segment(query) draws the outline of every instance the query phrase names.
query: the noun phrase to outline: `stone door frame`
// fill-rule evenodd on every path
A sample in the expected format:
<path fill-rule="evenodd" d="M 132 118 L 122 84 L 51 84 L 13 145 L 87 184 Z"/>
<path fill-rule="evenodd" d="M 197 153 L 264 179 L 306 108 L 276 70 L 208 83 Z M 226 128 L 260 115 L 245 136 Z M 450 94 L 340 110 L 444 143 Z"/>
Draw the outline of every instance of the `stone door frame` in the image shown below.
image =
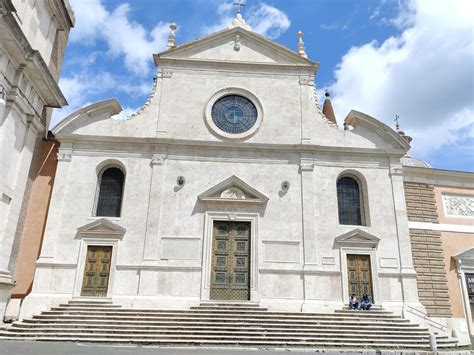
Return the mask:
<path fill-rule="evenodd" d="M 202 268 L 201 289 L 200 300 L 205 301 L 216 302 L 221 303 L 226 301 L 216 301 L 210 300 L 210 293 L 212 262 L 212 251 L 213 229 L 214 221 L 245 222 L 250 222 L 250 269 L 249 273 L 250 281 L 250 302 L 259 302 L 258 281 L 258 213 L 243 213 L 221 212 L 205 212 L 202 258 Z"/>
<path fill-rule="evenodd" d="M 348 283 L 349 281 L 347 263 L 347 255 L 353 254 L 360 255 L 368 255 L 370 258 L 371 274 L 373 293 L 372 297 L 377 304 L 383 303 L 380 297 L 376 259 L 376 250 L 373 248 L 342 247 L 341 246 L 340 250 L 341 265 L 342 285 L 342 298 L 345 305 L 348 301 L 349 297 L 349 287 Z"/>
<path fill-rule="evenodd" d="M 98 298 L 102 299 L 111 297 L 113 293 L 113 287 L 115 276 L 116 265 L 118 244 L 119 239 L 107 239 L 107 240 L 96 238 L 81 238 L 81 244 L 78 259 L 75 279 L 73 291 L 73 298 Z M 81 296 L 82 285 L 87 254 L 87 250 L 89 246 L 112 246 L 112 251 L 107 292 L 106 297 L 101 297 Z"/>

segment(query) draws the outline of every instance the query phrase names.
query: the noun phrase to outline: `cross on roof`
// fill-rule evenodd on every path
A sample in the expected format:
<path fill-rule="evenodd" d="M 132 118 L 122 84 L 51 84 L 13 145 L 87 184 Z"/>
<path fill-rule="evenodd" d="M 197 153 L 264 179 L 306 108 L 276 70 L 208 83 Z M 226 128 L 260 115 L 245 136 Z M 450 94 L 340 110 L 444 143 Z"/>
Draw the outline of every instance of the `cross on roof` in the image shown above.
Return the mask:
<path fill-rule="evenodd" d="M 400 129 L 399 120 L 399 115 L 395 115 L 395 119 L 394 120 L 396 124 L 396 130 L 398 131 Z"/>
<path fill-rule="evenodd" d="M 237 7 L 237 12 L 238 14 L 241 13 L 241 8 L 242 6 L 246 6 L 246 1 L 244 0 L 235 0 L 233 3 L 233 5 Z"/>

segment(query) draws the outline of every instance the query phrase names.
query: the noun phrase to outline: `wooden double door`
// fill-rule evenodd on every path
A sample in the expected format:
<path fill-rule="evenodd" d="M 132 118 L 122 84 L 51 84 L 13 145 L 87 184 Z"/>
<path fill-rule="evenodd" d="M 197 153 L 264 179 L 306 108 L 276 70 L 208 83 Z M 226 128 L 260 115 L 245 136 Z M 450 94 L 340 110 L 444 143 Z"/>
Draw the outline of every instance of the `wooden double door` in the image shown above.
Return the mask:
<path fill-rule="evenodd" d="M 81 296 L 100 297 L 106 297 L 107 293 L 110 273 L 110 269 L 112 253 L 112 246 L 88 246 L 84 271 Z"/>
<path fill-rule="evenodd" d="M 370 255 L 347 254 L 347 260 L 349 291 L 349 295 L 354 293 L 357 297 L 361 297 L 365 293 L 366 293 L 373 298 L 372 275 L 371 270 Z"/>
<path fill-rule="evenodd" d="M 212 256 L 211 277 L 210 300 L 250 300 L 250 222 L 242 222 L 215 221 L 213 227 Z"/>

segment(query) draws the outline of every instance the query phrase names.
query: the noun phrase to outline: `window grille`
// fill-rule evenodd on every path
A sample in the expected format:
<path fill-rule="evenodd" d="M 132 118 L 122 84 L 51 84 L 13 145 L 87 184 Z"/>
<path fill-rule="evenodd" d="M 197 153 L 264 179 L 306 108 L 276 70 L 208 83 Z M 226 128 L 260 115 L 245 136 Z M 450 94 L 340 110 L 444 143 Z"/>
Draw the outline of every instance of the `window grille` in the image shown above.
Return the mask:
<path fill-rule="evenodd" d="M 339 223 L 346 225 L 363 225 L 363 211 L 361 193 L 359 183 L 354 178 L 345 176 L 339 179 L 337 183 L 338 210 L 339 212 Z"/>
<path fill-rule="evenodd" d="M 96 216 L 120 217 L 124 180 L 124 174 L 121 169 L 113 167 L 114 168 L 109 168 L 103 172 L 100 181 L 99 193 L 96 212 Z"/>

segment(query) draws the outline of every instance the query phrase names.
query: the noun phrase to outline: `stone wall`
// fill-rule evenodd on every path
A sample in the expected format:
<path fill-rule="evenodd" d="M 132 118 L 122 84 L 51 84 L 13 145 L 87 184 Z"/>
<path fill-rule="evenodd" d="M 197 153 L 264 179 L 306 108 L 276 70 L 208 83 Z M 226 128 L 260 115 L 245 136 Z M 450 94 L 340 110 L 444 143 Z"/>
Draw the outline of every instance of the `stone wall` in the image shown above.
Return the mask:
<path fill-rule="evenodd" d="M 451 317 L 452 313 L 448 291 L 446 272 L 444 268 L 443 254 L 441 232 L 437 231 L 422 229 L 410 229 L 410 233 L 414 266 L 418 275 L 417 280 L 419 296 L 421 302 L 426 308 L 429 315 L 435 317 Z M 422 183 L 404 182 L 408 217 L 409 221 L 434 223 L 438 223 L 438 218 L 434 190 L 434 186 Z"/>

